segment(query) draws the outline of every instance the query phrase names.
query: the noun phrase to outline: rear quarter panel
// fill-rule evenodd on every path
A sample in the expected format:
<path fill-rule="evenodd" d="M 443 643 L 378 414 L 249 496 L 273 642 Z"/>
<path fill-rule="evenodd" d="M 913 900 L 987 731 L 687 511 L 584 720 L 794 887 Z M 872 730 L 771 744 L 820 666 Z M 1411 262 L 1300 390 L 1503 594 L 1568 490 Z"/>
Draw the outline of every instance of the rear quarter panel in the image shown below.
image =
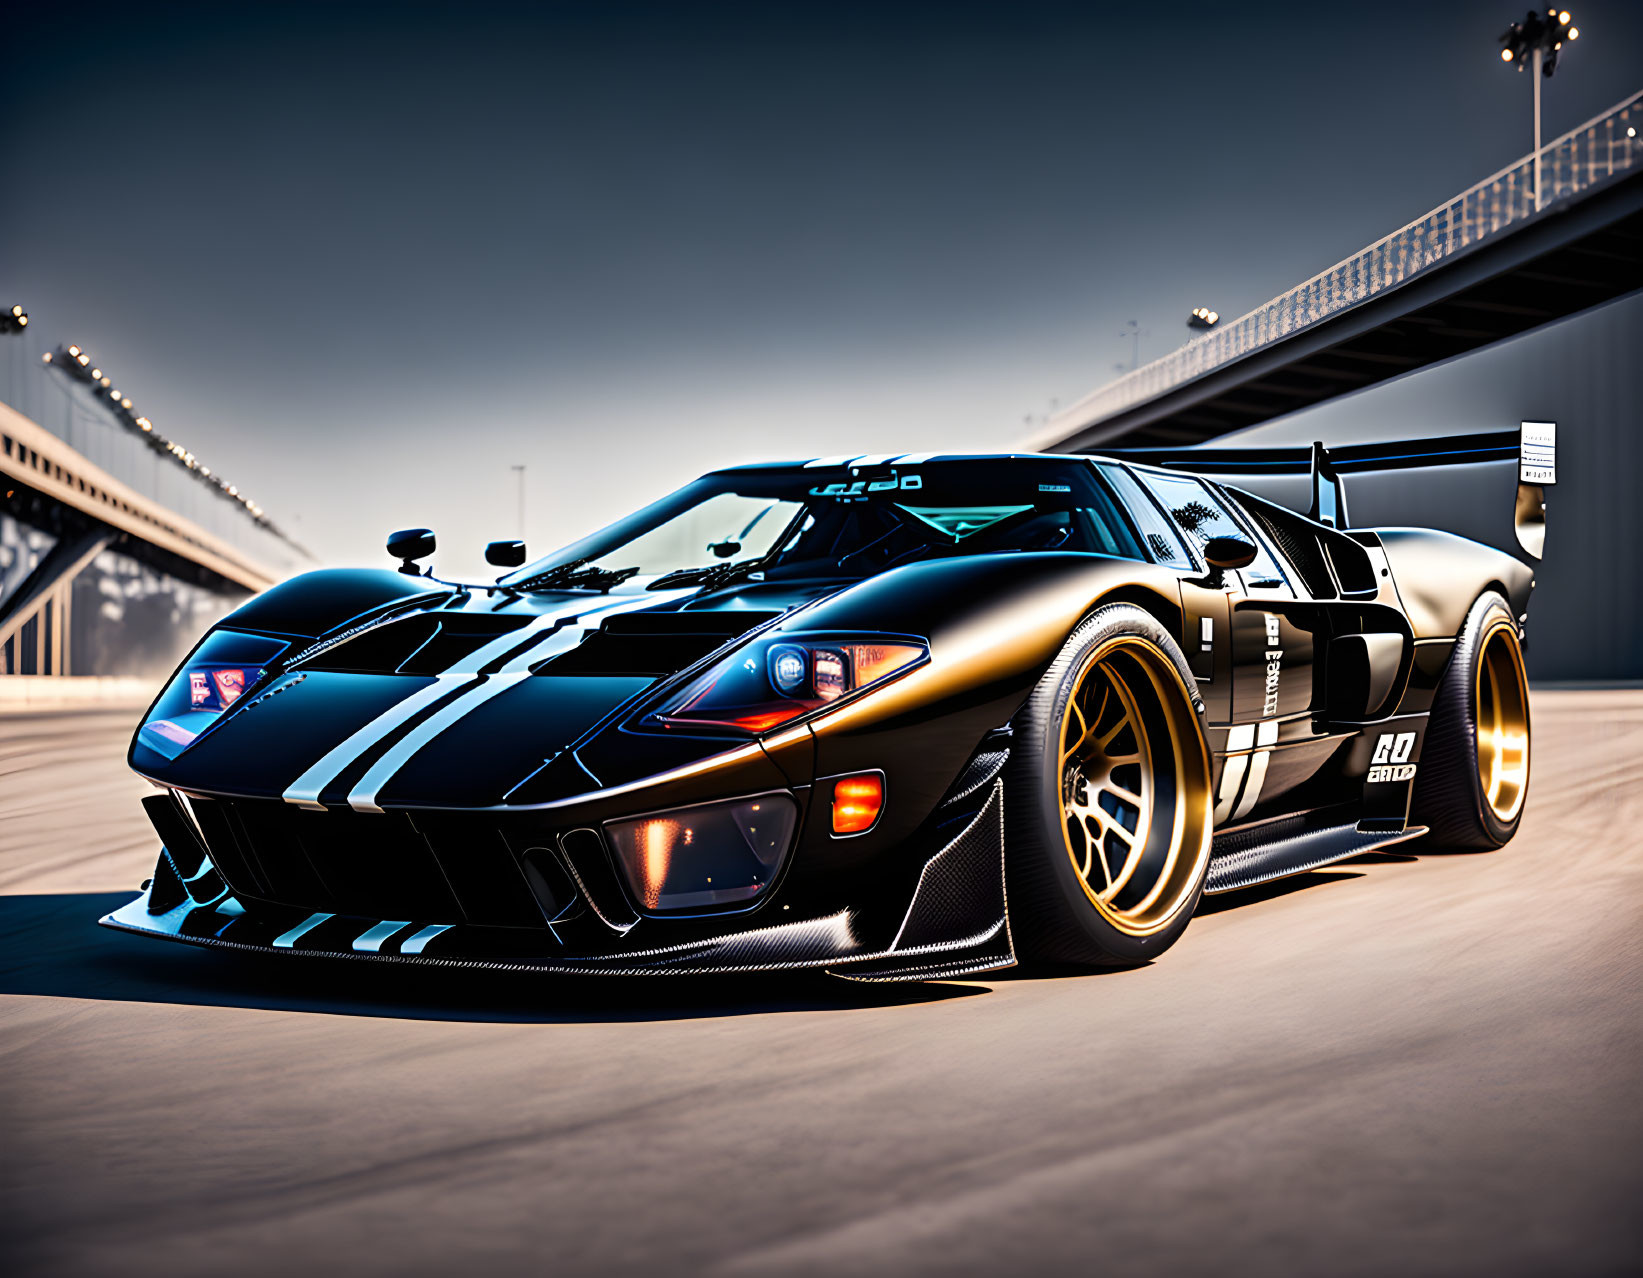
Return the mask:
<path fill-rule="evenodd" d="M 1504 592 L 1516 617 L 1524 617 L 1534 583 L 1534 571 L 1516 558 L 1485 545 L 1446 532 L 1411 528 L 1373 528 L 1384 548 L 1397 590 L 1416 639 L 1451 638 L 1458 634 L 1473 603 L 1487 588 L 1496 587 Z"/>

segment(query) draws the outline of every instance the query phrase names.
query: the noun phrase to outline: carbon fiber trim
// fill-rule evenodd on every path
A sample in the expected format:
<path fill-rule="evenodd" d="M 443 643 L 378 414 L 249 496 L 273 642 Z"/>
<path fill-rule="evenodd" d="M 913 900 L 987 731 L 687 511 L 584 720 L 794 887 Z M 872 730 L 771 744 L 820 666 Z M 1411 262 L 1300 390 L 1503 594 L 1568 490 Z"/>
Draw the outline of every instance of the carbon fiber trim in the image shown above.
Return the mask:
<path fill-rule="evenodd" d="M 111 928 L 190 944 L 254 952 L 465 968 L 616 975 L 717 973 L 848 966 L 847 974 L 870 980 L 927 979 L 932 975 L 986 970 L 1014 964 L 1003 884 L 1002 783 L 996 780 L 986 801 L 961 831 L 927 860 L 900 930 L 888 949 L 862 953 L 852 911 L 765 926 L 699 941 L 608 956 L 577 957 L 541 954 L 541 938 L 525 930 L 404 921 L 389 929 L 385 921 L 259 904 L 250 914 L 231 895 L 207 859 L 196 878 L 216 884 L 219 895 L 206 901 L 189 895 L 163 849 L 154 885 L 100 921 Z"/>
<path fill-rule="evenodd" d="M 1003 782 L 996 778 L 1004 763 L 1000 756 L 994 764 L 987 755 L 993 776 L 989 796 L 970 822 L 924 865 L 912 902 L 886 954 L 832 969 L 837 975 L 872 981 L 928 979 L 1011 967 L 1017 962 L 1010 933 L 1004 861 Z M 973 792 L 961 788 L 954 801 Z"/>
<path fill-rule="evenodd" d="M 984 750 L 973 757 L 948 795 L 943 801 L 944 806 L 960 802 L 994 780 L 1002 770 L 1009 757 L 1009 749 L 1005 747 L 992 750 Z"/>
<path fill-rule="evenodd" d="M 1397 832 L 1361 831 L 1355 823 L 1321 824 L 1317 814 L 1302 814 L 1217 836 L 1205 888 L 1206 895 L 1230 892 L 1325 866 L 1352 856 L 1421 837 L 1427 828 L 1415 825 Z"/>
<path fill-rule="evenodd" d="M 1004 916 L 1003 877 L 1003 805 L 1002 782 L 995 780 L 989 798 L 971 822 L 925 864 L 907 913 L 889 948 L 890 953 L 916 954 L 949 947 L 953 936 L 970 937 L 997 925 Z M 978 885 L 994 882 L 997 890 L 978 891 Z"/>

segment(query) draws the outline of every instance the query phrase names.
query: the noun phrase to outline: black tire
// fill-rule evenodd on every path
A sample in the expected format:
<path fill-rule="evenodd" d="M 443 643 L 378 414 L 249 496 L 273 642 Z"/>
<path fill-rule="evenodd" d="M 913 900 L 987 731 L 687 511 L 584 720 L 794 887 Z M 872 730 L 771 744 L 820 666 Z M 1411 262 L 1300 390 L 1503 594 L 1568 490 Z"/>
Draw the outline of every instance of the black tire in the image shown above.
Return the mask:
<path fill-rule="evenodd" d="M 1149 961 L 1170 947 L 1185 929 L 1201 896 L 1208 868 L 1211 830 L 1210 763 L 1203 708 L 1185 659 L 1167 631 L 1143 609 L 1126 603 L 1102 606 L 1075 630 L 1013 721 L 1012 751 L 1005 773 L 1006 877 L 1013 939 L 1024 958 L 1101 968 Z M 1102 725 L 1115 724 L 1107 752 L 1095 746 Z M 1076 732 L 1073 754 L 1064 755 L 1069 730 Z M 1143 802 L 1131 805 L 1115 796 L 1128 792 Z"/>
<path fill-rule="evenodd" d="M 1492 590 L 1481 595 L 1470 610 L 1434 699 L 1412 797 L 1410 820 L 1431 830 L 1423 842 L 1437 849 L 1492 850 L 1501 847 L 1515 835 L 1523 813 L 1529 780 L 1529 699 L 1518 628 L 1507 601 Z M 1521 750 L 1512 740 L 1521 733 Z M 1480 708 L 1483 745 L 1480 750 Z"/>

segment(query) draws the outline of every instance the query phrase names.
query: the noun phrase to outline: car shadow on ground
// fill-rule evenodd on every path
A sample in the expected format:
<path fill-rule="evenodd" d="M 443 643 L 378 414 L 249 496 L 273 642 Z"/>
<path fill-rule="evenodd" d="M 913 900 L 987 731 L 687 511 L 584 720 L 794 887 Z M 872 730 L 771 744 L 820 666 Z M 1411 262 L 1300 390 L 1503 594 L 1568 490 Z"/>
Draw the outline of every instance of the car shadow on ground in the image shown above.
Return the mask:
<path fill-rule="evenodd" d="M 145 939 L 99 927 L 95 920 L 131 900 L 128 892 L 0 896 L 0 994 L 238 1008 L 439 1021 L 562 1023 L 671 1020 L 913 1005 L 985 994 L 985 986 L 930 982 L 885 984 L 851 981 L 809 971 L 702 977 L 566 977 L 539 973 L 454 970 L 340 960 L 235 953 Z"/>

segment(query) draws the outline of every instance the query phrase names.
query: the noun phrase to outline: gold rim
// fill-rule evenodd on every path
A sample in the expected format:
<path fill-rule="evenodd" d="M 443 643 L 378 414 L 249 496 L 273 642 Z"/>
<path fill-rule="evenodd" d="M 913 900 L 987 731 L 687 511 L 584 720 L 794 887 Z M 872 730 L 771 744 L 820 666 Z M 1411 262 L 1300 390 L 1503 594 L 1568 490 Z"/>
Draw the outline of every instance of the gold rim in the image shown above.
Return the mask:
<path fill-rule="evenodd" d="M 1482 637 L 1477 669 L 1476 708 L 1478 772 L 1485 802 L 1500 822 L 1509 823 L 1517 816 L 1525 797 L 1529 771 L 1529 715 L 1527 683 L 1518 635 L 1509 621 L 1497 618 Z"/>
<path fill-rule="evenodd" d="M 1104 919 L 1126 934 L 1141 936 L 1156 932 L 1176 917 L 1194 891 L 1210 852 L 1209 755 L 1183 682 L 1165 652 L 1137 636 L 1118 636 L 1101 645 L 1084 665 L 1064 710 L 1059 741 L 1060 790 L 1066 851 L 1089 900 Z"/>

